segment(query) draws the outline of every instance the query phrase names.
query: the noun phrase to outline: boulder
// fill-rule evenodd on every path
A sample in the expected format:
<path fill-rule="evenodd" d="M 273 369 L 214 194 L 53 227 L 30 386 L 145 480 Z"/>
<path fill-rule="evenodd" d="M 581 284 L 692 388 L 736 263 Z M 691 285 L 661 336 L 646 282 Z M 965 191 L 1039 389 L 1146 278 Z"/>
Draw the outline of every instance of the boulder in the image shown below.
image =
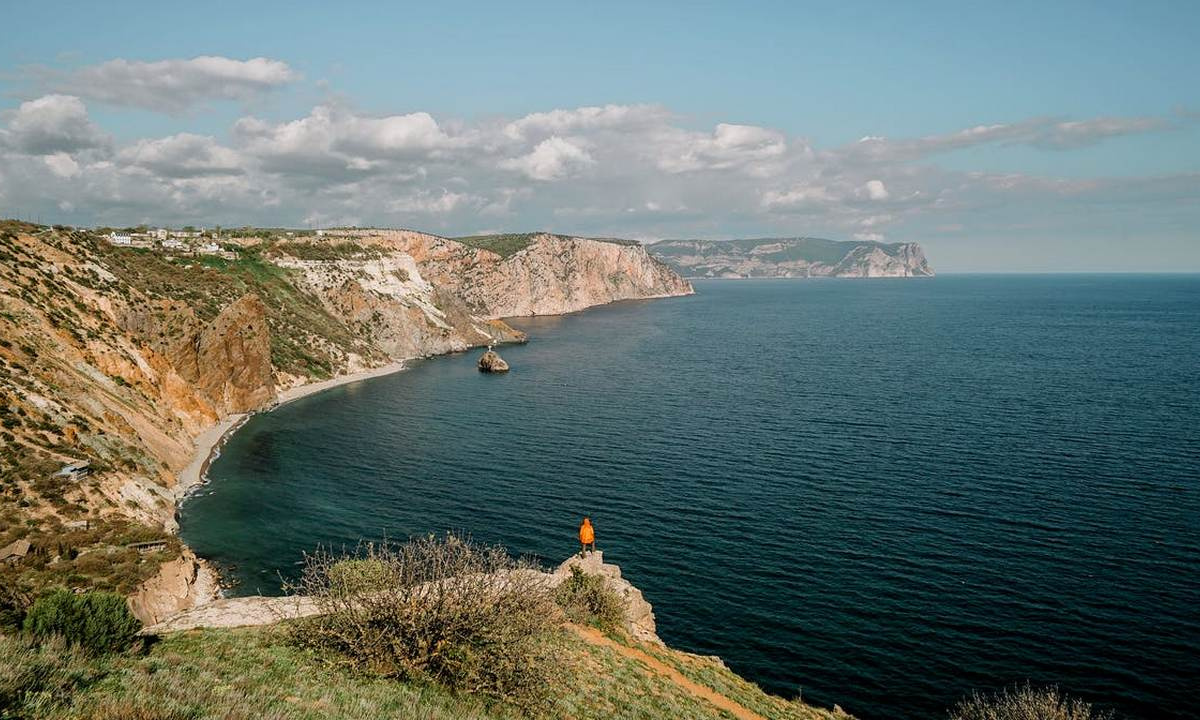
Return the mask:
<path fill-rule="evenodd" d="M 490 349 L 482 355 L 478 362 L 478 368 L 481 372 L 492 373 L 500 373 L 509 371 L 509 365 L 494 351 Z"/>

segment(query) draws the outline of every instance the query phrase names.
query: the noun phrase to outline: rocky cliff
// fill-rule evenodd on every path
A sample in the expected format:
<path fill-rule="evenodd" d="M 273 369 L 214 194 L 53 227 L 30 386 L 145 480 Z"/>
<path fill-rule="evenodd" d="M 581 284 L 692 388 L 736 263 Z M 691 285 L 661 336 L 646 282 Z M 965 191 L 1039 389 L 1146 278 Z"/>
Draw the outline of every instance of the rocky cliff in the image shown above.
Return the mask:
<path fill-rule="evenodd" d="M 800 237 L 796 238 L 769 238 L 721 241 L 687 240 L 668 240 L 650 245 L 650 252 L 684 276 L 726 278 L 771 277 L 925 277 L 935 275 L 919 244 L 839 241 Z"/>
<path fill-rule="evenodd" d="M 56 539 L 71 526 L 117 516 L 160 531 L 173 523 L 176 478 L 192 461 L 197 437 L 231 415 L 269 407 L 280 390 L 409 358 L 525 339 L 500 317 L 560 313 L 618 300 L 690 293 L 690 285 L 635 244 L 536 234 L 502 250 L 411 231 L 371 230 L 332 232 L 323 237 L 269 232 L 243 238 L 234 256 L 111 246 L 99 233 L 10 222 L 0 222 L 0 520 L 0 545 L 26 537 L 39 547 L 42 567 L 64 548 Z M 139 611 L 149 618 L 194 584 L 179 580 L 195 569 L 189 564 L 167 568 L 155 579 L 160 591 L 138 600 Z M 141 562 L 124 574 L 122 584 L 146 570 Z M 20 575 L 20 565 L 0 569 Z"/>

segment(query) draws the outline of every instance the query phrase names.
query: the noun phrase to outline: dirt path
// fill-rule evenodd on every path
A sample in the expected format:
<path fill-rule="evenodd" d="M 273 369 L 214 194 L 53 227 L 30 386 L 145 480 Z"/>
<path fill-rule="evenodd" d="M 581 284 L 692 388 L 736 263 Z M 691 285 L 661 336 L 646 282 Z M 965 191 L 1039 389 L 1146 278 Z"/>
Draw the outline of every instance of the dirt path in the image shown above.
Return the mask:
<path fill-rule="evenodd" d="M 692 695 L 706 700 L 722 710 L 729 712 L 741 720 L 767 720 L 766 718 L 748 709 L 729 698 L 689 679 L 677 670 L 641 650 L 623 645 L 612 640 L 596 629 L 572 624 L 569 627 L 584 640 L 592 644 L 607 647 L 624 656 L 642 663 L 655 672 L 666 677 Z"/>

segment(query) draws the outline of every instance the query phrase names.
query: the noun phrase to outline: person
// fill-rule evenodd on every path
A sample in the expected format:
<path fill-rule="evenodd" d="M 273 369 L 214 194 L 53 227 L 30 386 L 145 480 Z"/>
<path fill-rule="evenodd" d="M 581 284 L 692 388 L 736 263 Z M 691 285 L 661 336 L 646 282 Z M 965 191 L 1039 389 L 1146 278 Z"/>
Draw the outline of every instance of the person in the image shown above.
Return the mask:
<path fill-rule="evenodd" d="M 591 551 L 595 552 L 595 536 L 594 529 L 589 518 L 585 517 L 579 529 L 579 538 L 582 545 L 580 556 L 583 557 L 588 549 L 589 544 Z"/>

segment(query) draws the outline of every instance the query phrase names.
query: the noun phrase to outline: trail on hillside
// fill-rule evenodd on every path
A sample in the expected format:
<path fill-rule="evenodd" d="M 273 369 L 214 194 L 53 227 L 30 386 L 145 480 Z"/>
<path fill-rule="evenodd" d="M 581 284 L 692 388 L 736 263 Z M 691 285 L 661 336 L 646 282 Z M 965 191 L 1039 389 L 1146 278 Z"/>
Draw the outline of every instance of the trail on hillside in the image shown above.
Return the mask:
<path fill-rule="evenodd" d="M 591 644 L 603 646 L 611 649 L 623 656 L 640 662 L 655 672 L 664 676 L 692 695 L 706 700 L 720 709 L 729 712 L 741 720 L 768 720 L 763 716 L 758 714 L 710 688 L 699 684 L 689 679 L 677 670 L 639 649 L 626 646 L 612 640 L 595 628 L 570 624 L 570 628 L 583 639 Z"/>

